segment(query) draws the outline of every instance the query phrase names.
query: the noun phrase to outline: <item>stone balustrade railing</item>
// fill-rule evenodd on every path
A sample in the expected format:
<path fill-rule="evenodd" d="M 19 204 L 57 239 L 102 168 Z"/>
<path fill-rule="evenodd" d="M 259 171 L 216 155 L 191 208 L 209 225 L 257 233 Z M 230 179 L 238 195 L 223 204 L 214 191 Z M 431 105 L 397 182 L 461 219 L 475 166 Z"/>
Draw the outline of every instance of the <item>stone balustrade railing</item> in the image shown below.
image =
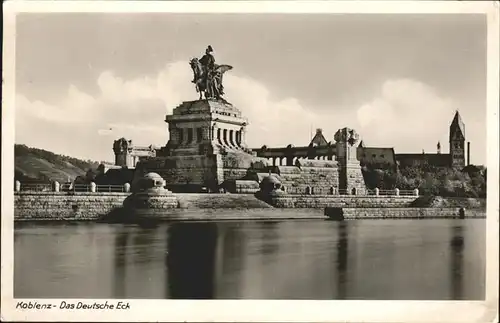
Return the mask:
<path fill-rule="evenodd" d="M 131 191 L 131 186 L 128 182 L 123 185 L 98 185 L 92 181 L 90 184 L 64 184 L 62 185 L 56 181 L 51 184 L 22 184 L 18 181 L 15 181 L 15 192 L 27 191 L 50 192 L 66 192 L 70 191 L 81 192 L 123 192 L 127 193 Z M 288 194 L 299 195 L 344 195 L 375 196 L 419 196 L 419 191 L 417 188 L 413 190 L 401 190 L 398 188 L 391 190 L 381 190 L 378 188 L 371 190 L 366 190 L 363 192 L 357 192 L 355 189 L 350 191 L 346 190 L 340 190 L 335 187 L 330 187 L 327 191 L 323 188 L 316 188 L 308 185 L 305 189 L 290 187 L 282 187 L 283 191 Z"/>
<path fill-rule="evenodd" d="M 50 184 L 37 184 L 27 183 L 23 184 L 19 181 L 15 181 L 14 188 L 15 192 L 27 191 L 44 192 L 97 192 L 119 193 L 122 192 L 127 193 L 131 191 L 131 186 L 128 182 L 123 185 L 98 185 L 92 181 L 90 184 L 60 184 L 59 182 L 55 181 Z"/>
<path fill-rule="evenodd" d="M 305 188 L 287 187 L 282 187 L 282 189 L 285 193 L 295 195 L 348 195 L 371 196 L 419 196 L 419 191 L 417 188 L 413 190 L 401 190 L 398 188 L 391 190 L 381 190 L 377 188 L 370 190 L 357 191 L 356 189 L 350 190 L 341 190 L 335 187 L 330 187 L 329 189 L 321 188 L 316 188 L 312 186 L 306 186 Z"/>

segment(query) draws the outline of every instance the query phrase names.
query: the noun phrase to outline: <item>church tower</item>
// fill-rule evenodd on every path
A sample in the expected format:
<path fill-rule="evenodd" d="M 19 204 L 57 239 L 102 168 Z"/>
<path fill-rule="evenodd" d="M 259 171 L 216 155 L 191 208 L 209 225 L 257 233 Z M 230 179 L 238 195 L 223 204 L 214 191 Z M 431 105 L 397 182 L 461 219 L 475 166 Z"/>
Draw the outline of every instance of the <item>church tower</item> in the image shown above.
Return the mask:
<path fill-rule="evenodd" d="M 450 159 L 451 167 L 456 168 L 461 168 L 465 167 L 465 125 L 458 111 L 457 111 L 450 126 L 449 140 L 450 148 Z"/>

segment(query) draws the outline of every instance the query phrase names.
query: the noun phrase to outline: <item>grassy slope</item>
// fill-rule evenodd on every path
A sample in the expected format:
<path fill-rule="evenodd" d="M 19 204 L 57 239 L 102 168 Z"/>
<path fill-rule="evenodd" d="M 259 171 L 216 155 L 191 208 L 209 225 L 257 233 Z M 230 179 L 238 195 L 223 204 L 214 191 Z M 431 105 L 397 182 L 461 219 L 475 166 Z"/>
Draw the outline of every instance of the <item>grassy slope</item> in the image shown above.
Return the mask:
<path fill-rule="evenodd" d="M 90 168 L 94 169 L 98 166 L 98 162 L 86 161 L 66 156 L 55 154 L 49 151 L 35 148 L 31 148 L 24 145 L 15 145 L 15 179 L 24 182 L 48 182 L 56 180 L 62 183 L 67 181 L 69 176 L 72 181 L 78 176 L 84 175 Z"/>

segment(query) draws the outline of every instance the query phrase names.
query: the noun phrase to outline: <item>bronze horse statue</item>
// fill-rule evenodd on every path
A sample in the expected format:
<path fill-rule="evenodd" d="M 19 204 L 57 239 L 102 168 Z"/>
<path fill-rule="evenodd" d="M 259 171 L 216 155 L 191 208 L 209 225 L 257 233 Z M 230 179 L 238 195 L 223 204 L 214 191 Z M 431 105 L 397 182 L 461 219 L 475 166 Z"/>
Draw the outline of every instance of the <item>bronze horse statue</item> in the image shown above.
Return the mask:
<path fill-rule="evenodd" d="M 221 99 L 221 96 L 224 95 L 222 82 L 223 74 L 227 71 L 232 69 L 232 66 L 228 65 L 214 65 L 214 68 L 211 70 L 205 70 L 200 62 L 197 58 L 190 59 L 190 65 L 192 69 L 194 74 L 194 78 L 192 82 L 196 85 L 196 91 L 200 93 L 199 99 L 202 100 L 202 95 L 203 93 L 206 99 L 214 98 L 217 99 Z"/>

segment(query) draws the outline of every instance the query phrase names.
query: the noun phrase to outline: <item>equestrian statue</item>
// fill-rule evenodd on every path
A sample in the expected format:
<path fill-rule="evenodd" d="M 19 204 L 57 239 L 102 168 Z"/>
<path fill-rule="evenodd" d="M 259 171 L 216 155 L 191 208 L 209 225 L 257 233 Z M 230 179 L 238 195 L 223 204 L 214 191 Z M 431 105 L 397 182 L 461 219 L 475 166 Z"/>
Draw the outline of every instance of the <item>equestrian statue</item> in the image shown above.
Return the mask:
<path fill-rule="evenodd" d="M 196 91 L 200 93 L 200 101 L 204 95 L 205 99 L 213 99 L 226 101 L 222 97 L 224 94 L 222 82 L 223 74 L 227 71 L 232 69 L 232 66 L 228 65 L 219 65 L 215 64 L 215 59 L 212 54 L 213 50 L 210 44 L 206 49 L 205 54 L 201 59 L 195 58 L 191 59 L 190 64 L 194 74 L 194 78 L 192 82 L 196 85 Z"/>

